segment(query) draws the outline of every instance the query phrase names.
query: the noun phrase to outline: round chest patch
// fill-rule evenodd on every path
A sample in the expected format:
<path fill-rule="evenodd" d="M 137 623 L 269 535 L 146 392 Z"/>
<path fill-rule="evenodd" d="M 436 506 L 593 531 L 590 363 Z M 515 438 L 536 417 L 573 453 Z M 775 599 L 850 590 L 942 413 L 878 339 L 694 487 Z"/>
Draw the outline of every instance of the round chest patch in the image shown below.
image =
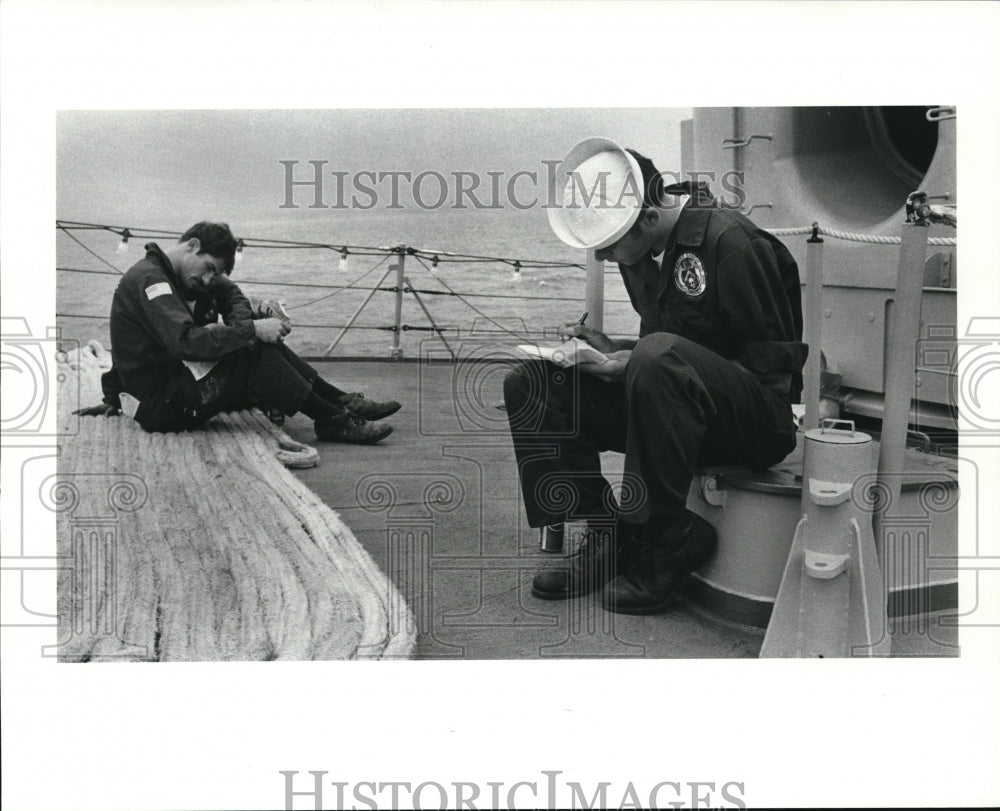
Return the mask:
<path fill-rule="evenodd" d="M 674 281 L 678 290 L 690 297 L 697 297 L 704 293 L 707 285 L 705 269 L 701 259 L 695 254 L 685 251 L 676 261 L 673 273 Z"/>

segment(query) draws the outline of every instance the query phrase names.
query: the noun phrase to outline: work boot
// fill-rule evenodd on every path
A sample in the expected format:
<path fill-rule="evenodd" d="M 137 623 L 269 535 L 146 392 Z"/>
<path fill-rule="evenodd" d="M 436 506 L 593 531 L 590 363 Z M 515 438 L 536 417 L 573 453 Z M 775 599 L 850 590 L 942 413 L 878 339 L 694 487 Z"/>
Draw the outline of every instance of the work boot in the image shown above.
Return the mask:
<path fill-rule="evenodd" d="M 600 588 L 616 576 L 626 539 L 627 525 L 620 521 L 612 528 L 591 529 L 589 525 L 580 547 L 565 560 L 553 567 L 536 573 L 532 583 L 532 594 L 542 599 L 559 600 L 584 595 Z"/>
<path fill-rule="evenodd" d="M 349 412 L 340 415 L 318 419 L 313 423 L 318 440 L 358 444 L 373 444 L 380 441 L 392 433 L 392 427 L 378 422 L 370 422 Z"/>
<path fill-rule="evenodd" d="M 336 404 L 346 408 L 353 414 L 370 421 L 382 419 L 395 413 L 401 408 L 401 404 L 395 401 L 377 402 L 366 400 L 361 393 L 344 394 L 337 400 Z"/>
<path fill-rule="evenodd" d="M 654 614 L 662 612 L 677 593 L 690 574 L 707 563 L 717 548 L 717 536 L 713 526 L 699 516 L 686 510 L 682 517 L 664 529 L 643 525 L 633 546 L 624 572 L 605 587 L 602 603 L 606 610 L 627 614 Z"/>

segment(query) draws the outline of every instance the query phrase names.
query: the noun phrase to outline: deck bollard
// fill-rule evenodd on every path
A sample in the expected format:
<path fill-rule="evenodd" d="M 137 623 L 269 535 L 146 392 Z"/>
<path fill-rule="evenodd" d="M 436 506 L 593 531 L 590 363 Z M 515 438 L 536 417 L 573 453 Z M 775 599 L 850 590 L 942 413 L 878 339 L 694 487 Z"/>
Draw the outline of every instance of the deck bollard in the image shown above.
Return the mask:
<path fill-rule="evenodd" d="M 840 657 L 889 655 L 886 597 L 872 530 L 869 499 L 857 492 L 860 484 L 871 479 L 874 465 L 872 437 L 854 430 L 853 422 L 825 419 L 821 428 L 805 432 L 802 496 L 802 517 L 797 526 L 782 580 L 762 647 L 761 657 Z"/>

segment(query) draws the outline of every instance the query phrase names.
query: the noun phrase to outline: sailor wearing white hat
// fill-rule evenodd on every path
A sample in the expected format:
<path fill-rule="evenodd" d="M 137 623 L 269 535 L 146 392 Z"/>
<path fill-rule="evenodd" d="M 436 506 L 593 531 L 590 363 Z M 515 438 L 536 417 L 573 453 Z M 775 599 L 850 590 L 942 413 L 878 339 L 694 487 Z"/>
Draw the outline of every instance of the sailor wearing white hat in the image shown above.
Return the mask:
<path fill-rule="evenodd" d="M 691 572 L 709 561 L 717 545 L 714 528 L 684 506 L 696 467 L 730 463 L 764 470 L 784 458 L 796 445 L 790 403 L 798 400 L 806 348 L 803 343 L 798 268 L 784 245 L 740 214 L 716 206 L 706 187 L 685 183 L 665 187 L 652 161 L 605 138 L 588 138 L 572 149 L 563 164 L 563 206 L 549 210 L 551 228 L 567 245 L 595 250 L 596 258 L 616 262 L 640 323 L 639 339 L 615 339 L 580 323 L 564 325 L 562 334 L 580 337 L 611 358 L 602 365 L 583 363 L 566 371 L 540 359 L 523 363 L 505 378 L 505 399 L 529 523 L 534 527 L 585 518 L 592 531 L 566 565 L 540 572 L 533 580 L 532 593 L 546 599 L 565 599 L 604 587 L 603 606 L 612 611 L 641 614 L 662 612 Z M 607 449 L 626 453 L 620 504 L 601 472 L 599 452 Z"/>
<path fill-rule="evenodd" d="M 550 225 L 558 237 L 567 244 L 577 248 L 598 249 L 614 243 L 629 230 L 641 211 L 643 198 L 641 170 L 634 156 L 613 141 L 602 138 L 590 138 L 579 143 L 567 155 L 557 176 L 557 188 L 562 187 L 562 205 L 548 209 Z"/>

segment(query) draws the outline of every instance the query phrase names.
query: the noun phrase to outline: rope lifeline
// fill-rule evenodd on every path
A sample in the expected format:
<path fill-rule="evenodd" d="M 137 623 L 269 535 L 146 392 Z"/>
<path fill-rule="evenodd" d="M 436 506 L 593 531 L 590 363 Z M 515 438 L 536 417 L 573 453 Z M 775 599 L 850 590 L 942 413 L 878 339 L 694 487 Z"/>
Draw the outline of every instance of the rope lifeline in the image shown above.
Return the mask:
<path fill-rule="evenodd" d="M 450 262 L 467 264 L 488 263 L 504 264 L 512 267 L 519 262 L 520 268 L 551 269 L 568 268 L 584 269 L 582 264 L 562 261 L 526 260 L 504 257 L 456 253 L 417 248 L 406 248 L 406 254 L 416 256 L 420 255 L 429 259 L 437 255 L 439 263 Z M 397 247 L 353 245 L 264 238 L 242 237 L 244 248 L 298 249 L 327 249 L 342 253 L 346 251 L 353 255 L 383 256 L 390 257 L 398 251 Z M 56 227 L 75 239 L 69 230 L 102 230 L 120 235 L 127 229 L 132 237 L 146 238 L 167 237 L 179 237 L 181 232 L 100 224 L 56 219 Z"/>
<path fill-rule="evenodd" d="M 552 262 L 541 260 L 523 260 L 483 255 L 463 254 L 407 247 L 405 253 L 412 256 L 444 287 L 445 291 L 408 288 L 403 291 L 456 297 L 477 314 L 497 327 L 504 333 L 522 339 L 523 335 L 508 329 L 473 305 L 467 298 L 482 297 L 512 299 L 542 299 L 547 297 L 536 296 L 498 295 L 457 292 L 434 272 L 424 259 L 432 260 L 435 264 L 447 262 L 470 264 L 500 263 L 514 268 L 515 272 L 525 268 L 550 269 L 584 269 L 583 265 L 576 263 Z M 359 277 L 346 285 L 336 286 L 303 283 L 242 280 L 243 285 L 259 284 L 273 286 L 334 288 L 333 292 L 301 304 L 293 305 L 288 309 L 301 309 L 329 299 L 347 289 L 398 293 L 397 287 L 354 287 L 402 249 L 380 246 L 337 246 L 332 244 L 270 239 L 243 238 L 243 246 L 278 249 L 314 248 L 336 250 L 343 254 L 349 252 L 364 256 L 382 256 L 381 260 Z M 123 275 L 121 271 L 74 236 L 69 230 L 102 230 L 120 235 L 126 230 L 133 236 L 180 236 L 177 232 L 56 220 L 56 226 L 85 250 L 113 270 L 114 274 L 104 271 L 61 267 L 56 270 L 104 275 Z M 858 234 L 820 226 L 815 223 L 811 226 L 763 229 L 776 236 L 822 235 L 841 240 L 866 244 L 901 245 L 901 237 Z M 928 244 L 934 246 L 956 246 L 957 238 L 928 238 Z M 105 319 L 109 317 L 64 313 L 61 317 Z M 300 325 L 306 328 L 339 328 L 335 325 Z M 389 329 L 395 331 L 397 327 L 358 326 L 359 329 Z M 606 303 L 618 303 L 617 299 Z"/>
<path fill-rule="evenodd" d="M 786 236 L 811 235 L 815 232 L 822 235 L 841 240 L 868 244 L 897 245 L 901 244 L 901 237 L 895 236 L 882 236 L 859 234 L 842 231 L 821 226 L 817 228 L 808 225 L 807 227 L 774 228 L 762 229 L 775 236 Z M 957 246 L 957 238 L 946 238 L 934 237 L 928 239 L 928 244 L 935 246 Z"/>

